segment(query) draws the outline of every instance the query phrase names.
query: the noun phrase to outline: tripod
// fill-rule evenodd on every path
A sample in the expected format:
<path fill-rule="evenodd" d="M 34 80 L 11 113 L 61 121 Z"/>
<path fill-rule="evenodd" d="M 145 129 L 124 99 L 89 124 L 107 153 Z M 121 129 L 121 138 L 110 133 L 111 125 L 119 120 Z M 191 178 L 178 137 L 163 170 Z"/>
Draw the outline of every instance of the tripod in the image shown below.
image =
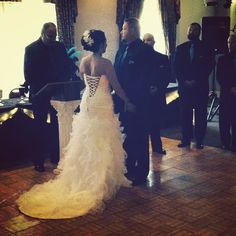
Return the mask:
<path fill-rule="evenodd" d="M 210 92 L 209 97 L 210 102 L 211 100 L 210 104 L 211 102 L 210 108 L 208 112 L 207 121 L 211 121 L 214 117 L 217 112 L 218 112 L 219 108 L 218 99 L 219 99 L 217 95 L 214 90 Z"/>
<path fill-rule="evenodd" d="M 214 117 L 218 111 L 219 109 L 219 99 L 215 91 L 215 87 L 216 73 L 216 63 L 215 66 L 213 70 L 212 86 L 212 90 L 209 94 L 210 107 L 208 113 L 207 117 L 207 121 L 211 121 Z M 216 58 L 217 48 L 216 50 L 215 48 L 215 60 L 217 63 Z"/>

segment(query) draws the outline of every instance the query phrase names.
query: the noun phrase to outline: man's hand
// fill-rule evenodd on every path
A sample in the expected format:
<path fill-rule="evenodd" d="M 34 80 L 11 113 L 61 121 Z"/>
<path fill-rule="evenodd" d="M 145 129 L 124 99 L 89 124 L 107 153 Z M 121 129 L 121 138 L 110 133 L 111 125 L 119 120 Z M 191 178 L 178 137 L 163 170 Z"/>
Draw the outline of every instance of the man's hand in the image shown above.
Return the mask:
<path fill-rule="evenodd" d="M 193 87 L 196 85 L 196 81 L 194 80 L 186 80 L 184 83 L 186 87 L 192 88 Z"/>
<path fill-rule="evenodd" d="M 153 95 L 157 92 L 157 87 L 155 86 L 150 86 L 150 94 Z"/>
<path fill-rule="evenodd" d="M 136 109 L 135 105 L 130 102 L 126 102 L 124 106 L 124 111 L 127 112 L 135 112 L 136 110 Z"/>
<path fill-rule="evenodd" d="M 236 87 L 232 87 L 230 91 L 233 95 L 236 95 Z"/>

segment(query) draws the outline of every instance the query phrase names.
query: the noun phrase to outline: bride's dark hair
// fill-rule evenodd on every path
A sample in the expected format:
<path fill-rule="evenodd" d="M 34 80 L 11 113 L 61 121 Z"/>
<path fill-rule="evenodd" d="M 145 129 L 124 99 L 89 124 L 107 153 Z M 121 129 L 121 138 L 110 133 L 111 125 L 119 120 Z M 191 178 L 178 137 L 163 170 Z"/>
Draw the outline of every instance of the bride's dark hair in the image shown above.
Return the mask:
<path fill-rule="evenodd" d="M 81 43 L 84 49 L 85 50 L 93 52 L 97 52 L 99 49 L 100 45 L 106 41 L 105 33 L 104 32 L 100 30 L 96 30 L 92 29 L 93 30 L 86 30 L 83 34 L 81 39 Z"/>

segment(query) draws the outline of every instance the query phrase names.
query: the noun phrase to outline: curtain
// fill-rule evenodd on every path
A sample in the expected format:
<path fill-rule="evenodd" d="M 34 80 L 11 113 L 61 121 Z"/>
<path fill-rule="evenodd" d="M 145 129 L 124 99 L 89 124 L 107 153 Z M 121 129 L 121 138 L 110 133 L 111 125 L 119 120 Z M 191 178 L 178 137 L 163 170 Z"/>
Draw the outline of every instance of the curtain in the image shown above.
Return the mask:
<path fill-rule="evenodd" d="M 130 17 L 134 17 L 139 18 L 141 14 L 144 0 L 117 0 L 117 7 L 116 22 L 120 31 L 122 28 L 123 23 L 125 18 Z"/>
<path fill-rule="evenodd" d="M 47 2 L 55 2 L 57 20 L 57 24 L 58 30 L 59 41 L 61 41 L 66 45 L 64 46 L 68 49 L 74 46 L 74 24 L 76 21 L 76 17 L 78 14 L 77 4 L 77 0 L 53 0 Z"/>
<path fill-rule="evenodd" d="M 166 46 L 166 54 L 170 56 L 169 57 L 172 69 L 173 69 L 173 63 L 175 51 L 176 43 L 176 25 L 178 22 L 180 18 L 180 1 L 178 0 L 158 0 L 159 2 L 160 9 L 161 13 L 163 28 Z M 172 81 L 175 81 L 174 75 L 172 72 Z"/>
<path fill-rule="evenodd" d="M 21 2 L 23 0 L 0 0 L 0 2 Z"/>

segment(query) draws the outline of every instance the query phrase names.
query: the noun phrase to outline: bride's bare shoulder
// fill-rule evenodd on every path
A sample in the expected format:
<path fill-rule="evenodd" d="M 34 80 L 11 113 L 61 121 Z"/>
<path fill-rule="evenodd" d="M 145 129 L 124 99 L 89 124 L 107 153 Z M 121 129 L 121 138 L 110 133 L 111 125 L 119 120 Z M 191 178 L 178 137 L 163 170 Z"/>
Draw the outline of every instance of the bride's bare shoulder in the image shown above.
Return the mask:
<path fill-rule="evenodd" d="M 102 62 L 105 66 L 111 66 L 112 64 L 112 63 L 109 59 L 105 58 L 101 58 Z"/>
<path fill-rule="evenodd" d="M 91 59 L 90 55 L 86 55 L 88 56 L 84 56 L 81 60 L 81 63 L 87 63 L 92 60 Z"/>
<path fill-rule="evenodd" d="M 79 69 L 81 73 L 88 73 L 90 66 L 90 62 L 91 60 L 89 56 L 86 56 L 82 58 L 79 65 Z"/>

